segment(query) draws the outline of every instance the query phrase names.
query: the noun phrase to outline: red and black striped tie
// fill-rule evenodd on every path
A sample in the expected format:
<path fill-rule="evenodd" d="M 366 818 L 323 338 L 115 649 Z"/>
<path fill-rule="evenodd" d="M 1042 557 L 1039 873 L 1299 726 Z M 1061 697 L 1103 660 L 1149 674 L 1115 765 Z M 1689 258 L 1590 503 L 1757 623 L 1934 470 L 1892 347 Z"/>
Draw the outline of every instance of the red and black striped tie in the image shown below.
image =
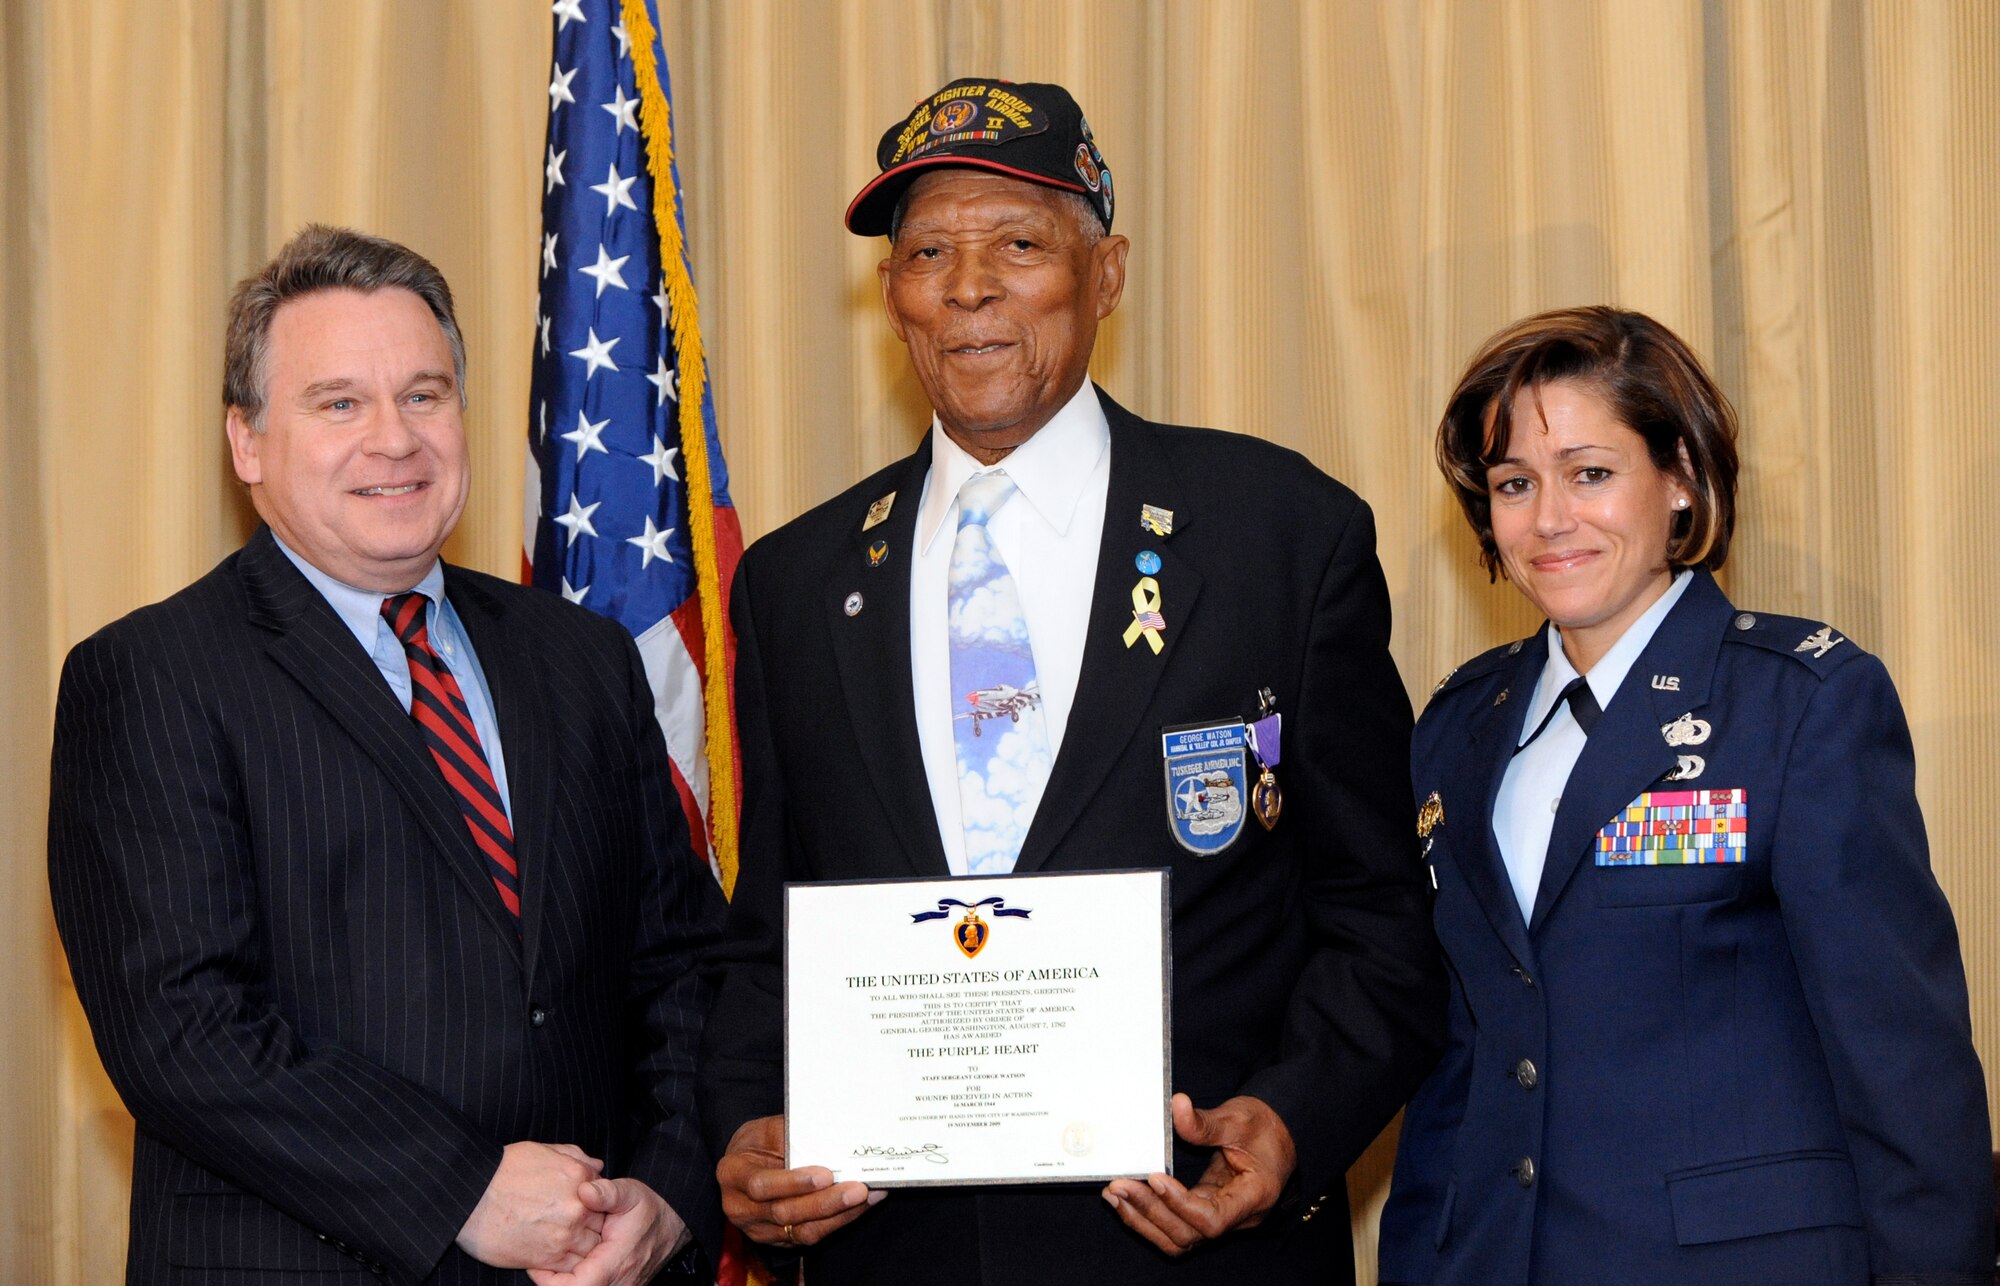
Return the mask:
<path fill-rule="evenodd" d="M 520 912 L 518 876 L 511 826 L 458 681 L 430 644 L 427 625 L 428 596 L 414 591 L 384 598 L 381 612 L 405 647 L 411 678 L 411 712 L 433 757 L 459 805 L 475 843 L 487 857 L 488 872 L 506 909 L 518 919 Z"/>

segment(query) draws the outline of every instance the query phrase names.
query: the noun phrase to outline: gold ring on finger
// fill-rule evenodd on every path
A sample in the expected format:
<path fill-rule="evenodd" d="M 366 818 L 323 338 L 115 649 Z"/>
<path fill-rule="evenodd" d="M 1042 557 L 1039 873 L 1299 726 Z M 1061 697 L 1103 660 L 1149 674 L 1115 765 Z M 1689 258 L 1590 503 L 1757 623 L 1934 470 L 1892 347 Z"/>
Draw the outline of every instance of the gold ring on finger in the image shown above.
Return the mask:
<path fill-rule="evenodd" d="M 783 1242 L 788 1246 L 794 1244 L 793 1229 L 794 1225 L 788 1222 L 783 1229 Z"/>

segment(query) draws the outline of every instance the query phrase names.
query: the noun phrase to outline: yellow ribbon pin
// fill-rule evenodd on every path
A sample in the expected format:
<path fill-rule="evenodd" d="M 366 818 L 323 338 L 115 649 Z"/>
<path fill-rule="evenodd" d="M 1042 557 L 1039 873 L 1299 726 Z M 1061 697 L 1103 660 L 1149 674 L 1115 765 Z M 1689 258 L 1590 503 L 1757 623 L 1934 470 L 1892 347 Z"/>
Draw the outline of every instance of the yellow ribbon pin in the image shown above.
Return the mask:
<path fill-rule="evenodd" d="M 1142 635 L 1156 655 L 1163 651 L 1164 644 L 1161 634 L 1166 624 L 1160 613 L 1161 597 L 1157 580 L 1149 575 L 1139 580 L 1132 591 L 1133 620 L 1124 633 L 1123 638 L 1125 646 L 1132 647 Z"/>

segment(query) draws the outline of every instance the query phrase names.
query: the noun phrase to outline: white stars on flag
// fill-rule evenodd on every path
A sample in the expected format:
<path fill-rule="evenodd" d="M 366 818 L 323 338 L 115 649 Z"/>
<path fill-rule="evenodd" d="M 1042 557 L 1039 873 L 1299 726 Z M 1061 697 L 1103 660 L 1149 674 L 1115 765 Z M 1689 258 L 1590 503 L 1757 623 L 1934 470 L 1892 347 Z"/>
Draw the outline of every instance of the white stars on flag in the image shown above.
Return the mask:
<path fill-rule="evenodd" d="M 658 391 L 657 405 L 663 405 L 670 397 L 678 402 L 678 372 L 666 363 L 664 356 L 659 356 L 655 372 L 645 375 L 647 381 L 654 384 Z"/>
<path fill-rule="evenodd" d="M 571 21 L 583 23 L 588 21 L 581 8 L 582 0 L 554 0 L 550 11 L 558 21 L 558 31 L 565 30 Z"/>
<path fill-rule="evenodd" d="M 579 588 L 572 587 L 566 576 L 561 579 L 561 594 L 568 602 L 581 605 L 590 588 L 589 584 Z"/>
<path fill-rule="evenodd" d="M 643 551 L 641 570 L 651 567 L 652 562 L 657 559 L 670 563 L 674 562 L 667 544 L 675 529 L 657 530 L 650 515 L 644 519 L 644 530 L 643 535 L 627 538 L 625 543 L 638 547 Z"/>
<path fill-rule="evenodd" d="M 557 268 L 556 255 L 556 249 L 559 233 L 551 232 L 544 235 L 542 245 L 542 276 L 546 277 L 547 273 Z"/>
<path fill-rule="evenodd" d="M 638 457 L 640 461 L 652 466 L 654 476 L 653 481 L 655 487 L 660 486 L 665 479 L 672 478 L 678 482 L 680 478 L 673 458 L 679 454 L 679 448 L 666 446 L 663 440 L 655 436 L 653 453 Z"/>
<path fill-rule="evenodd" d="M 548 89 L 551 102 L 551 112 L 563 103 L 575 104 L 576 100 L 571 89 L 571 83 L 577 75 L 577 67 L 565 72 L 559 64 L 554 64 L 551 82 Z"/>
<path fill-rule="evenodd" d="M 590 422 L 584 412 L 578 411 L 578 429 L 560 436 L 563 440 L 575 443 L 577 447 L 577 458 L 580 462 L 587 452 L 594 450 L 609 455 L 609 450 L 601 441 L 603 432 L 610 422 L 609 418 L 595 423 Z"/>
<path fill-rule="evenodd" d="M 606 199 L 606 215 L 607 219 L 619 206 L 636 211 L 637 207 L 630 195 L 630 191 L 637 179 L 636 175 L 621 179 L 615 163 L 610 166 L 607 179 L 603 184 L 592 185 L 589 190 L 602 194 Z"/>
<path fill-rule="evenodd" d="M 614 135 L 621 134 L 627 127 L 637 131 L 639 127 L 636 115 L 640 100 L 625 97 L 622 84 L 614 87 L 614 99 L 611 103 L 600 104 L 601 110 L 611 114 L 615 122 Z"/>
<path fill-rule="evenodd" d="M 596 295 L 600 298 L 608 285 L 629 290 L 620 270 L 631 256 L 623 256 L 613 259 L 604 245 L 600 244 L 598 260 L 594 265 L 579 268 L 578 273 L 593 277 L 596 281 Z"/>
<path fill-rule="evenodd" d="M 623 338 L 617 335 L 601 341 L 596 336 L 594 327 L 587 327 L 587 342 L 584 348 L 570 351 L 567 356 L 583 359 L 586 364 L 585 377 L 586 381 L 600 369 L 616 372 L 619 368 L 610 356 L 610 350 Z"/>
<path fill-rule="evenodd" d="M 567 513 L 555 516 L 553 521 L 565 528 L 568 534 L 568 543 L 573 545 L 580 535 L 588 535 L 595 537 L 599 535 L 591 520 L 592 515 L 602 502 L 595 502 L 587 506 L 581 505 L 578 498 L 573 492 L 569 498 L 569 509 Z"/>
<path fill-rule="evenodd" d="M 545 166 L 545 195 L 551 194 L 556 186 L 567 186 L 562 174 L 561 168 L 567 156 L 567 151 L 558 152 L 552 144 L 548 148 L 548 154 Z M 550 235 L 545 253 L 553 255 L 554 235 Z"/>

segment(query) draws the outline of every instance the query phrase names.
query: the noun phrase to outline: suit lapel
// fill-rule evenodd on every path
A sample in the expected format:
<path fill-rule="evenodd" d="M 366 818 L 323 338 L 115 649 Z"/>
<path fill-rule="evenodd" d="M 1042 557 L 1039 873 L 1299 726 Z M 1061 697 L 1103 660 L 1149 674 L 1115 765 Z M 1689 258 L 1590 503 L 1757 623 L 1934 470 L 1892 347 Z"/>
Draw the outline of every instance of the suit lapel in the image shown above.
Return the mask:
<path fill-rule="evenodd" d="M 1058 758 L 1015 867 L 1016 871 L 1040 870 L 1095 796 L 1108 774 L 1128 751 L 1195 608 L 1203 584 L 1200 574 L 1176 547 L 1176 539 L 1200 516 L 1190 511 L 1151 426 L 1097 391 L 1111 429 L 1111 466 L 1107 502 L 1077 690 Z M 1139 578 L 1134 559 L 1143 548 L 1159 554 L 1160 610 L 1167 622 L 1158 656 L 1142 639 L 1127 647 L 1122 636 L 1133 620 L 1135 585 Z M 1139 527 L 1140 506 L 1150 504 L 1173 512 L 1173 535 L 1163 538 Z"/>
<path fill-rule="evenodd" d="M 1684 713 L 1698 712 L 1707 702 L 1723 631 L 1733 609 L 1708 572 L 1700 570 L 1634 663 L 1587 740 L 1566 784 L 1555 820 L 1530 929 L 1538 932 L 1585 858 L 1593 852 L 1596 833 L 1641 792 L 1677 766 L 1678 752 L 1668 745 L 1661 729 Z M 1654 689 L 1652 676 L 1672 676 L 1681 680 L 1678 690 Z"/>
<path fill-rule="evenodd" d="M 865 509 L 851 515 L 850 537 L 831 563 L 829 580 L 816 591 L 842 679 L 842 692 L 863 764 L 914 875 L 949 875 L 919 744 L 911 683 L 910 600 L 917 514 L 931 459 L 929 434 L 885 486 L 896 494 L 887 519 L 864 532 Z M 889 549 L 884 566 L 870 566 L 867 550 L 879 540 Z M 849 595 L 861 594 L 860 611 L 848 612 Z"/>
<path fill-rule="evenodd" d="M 447 564 L 447 595 L 472 645 L 490 693 L 501 740 L 519 875 L 524 978 L 532 985 L 548 885 L 550 809 L 554 786 L 550 708 L 545 676 L 537 661 L 508 637 L 504 605 Z"/>
<path fill-rule="evenodd" d="M 294 567 L 266 528 L 259 528 L 237 562 L 248 598 L 250 622 L 276 632 L 268 653 L 379 766 L 406 803 L 419 825 L 492 922 L 518 950 L 518 935 L 485 874 L 485 859 L 470 836 L 458 803 L 447 788 L 413 721 L 402 709 L 373 662 L 328 603 Z"/>
<path fill-rule="evenodd" d="M 1527 924 L 1507 874 L 1492 826 L 1498 793 L 1522 731 L 1525 715 L 1547 656 L 1545 631 L 1526 642 L 1515 656 L 1504 687 L 1476 713 L 1468 740 L 1468 777 L 1482 780 L 1483 794 L 1474 813 L 1465 817 L 1455 829 L 1449 811 L 1445 823 L 1452 836 L 1450 850 L 1467 884 L 1497 936 L 1522 965 L 1534 965 Z"/>

